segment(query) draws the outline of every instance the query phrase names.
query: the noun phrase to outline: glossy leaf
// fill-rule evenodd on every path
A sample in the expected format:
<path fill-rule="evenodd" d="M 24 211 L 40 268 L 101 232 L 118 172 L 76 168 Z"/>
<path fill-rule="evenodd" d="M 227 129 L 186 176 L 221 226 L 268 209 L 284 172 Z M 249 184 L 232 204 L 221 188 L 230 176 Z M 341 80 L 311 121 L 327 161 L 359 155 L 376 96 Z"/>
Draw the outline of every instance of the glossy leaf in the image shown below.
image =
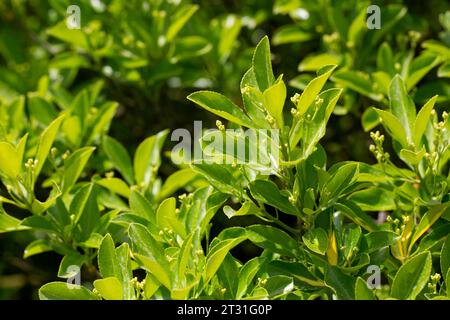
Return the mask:
<path fill-rule="evenodd" d="M 269 40 L 267 36 L 264 36 L 261 40 L 256 47 L 254 53 L 252 63 L 253 69 L 258 86 L 260 91 L 263 92 L 270 87 L 271 87 L 275 80 L 272 68 L 270 48 Z"/>
<path fill-rule="evenodd" d="M 428 252 L 425 252 L 413 257 L 400 267 L 395 276 L 393 283 L 392 282 L 391 294 L 394 298 L 401 299 L 414 299 L 418 295 L 428 282 L 431 271 L 431 254 Z"/>
<path fill-rule="evenodd" d="M 103 147 L 105 152 L 110 160 L 114 165 L 116 169 L 120 172 L 125 180 L 131 185 L 134 183 L 133 169 L 131 160 L 127 151 L 118 141 L 113 138 L 105 136 L 103 139 Z"/>
<path fill-rule="evenodd" d="M 63 282 L 52 282 L 46 284 L 39 289 L 39 298 L 42 300 L 98 300 L 98 297 L 90 291 L 84 287 Z"/>

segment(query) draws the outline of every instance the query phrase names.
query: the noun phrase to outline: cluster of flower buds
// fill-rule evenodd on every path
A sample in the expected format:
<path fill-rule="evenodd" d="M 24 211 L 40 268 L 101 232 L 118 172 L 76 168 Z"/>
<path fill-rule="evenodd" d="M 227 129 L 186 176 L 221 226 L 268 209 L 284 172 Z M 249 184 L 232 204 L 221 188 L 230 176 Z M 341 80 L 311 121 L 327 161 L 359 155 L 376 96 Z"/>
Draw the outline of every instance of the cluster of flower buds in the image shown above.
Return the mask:
<path fill-rule="evenodd" d="M 318 96 L 315 98 L 315 105 L 317 109 L 321 104 L 322 104 L 324 100 Z"/>
<path fill-rule="evenodd" d="M 301 95 L 297 93 L 295 93 L 294 96 L 293 96 L 290 98 L 293 104 L 297 106 L 300 100 Z"/>
<path fill-rule="evenodd" d="M 442 276 L 438 273 L 436 273 L 430 277 L 431 281 L 431 282 L 428 283 L 428 288 L 432 294 L 437 294 L 437 285 L 439 284 L 441 277 Z"/>
<path fill-rule="evenodd" d="M 323 40 L 326 45 L 331 49 L 337 50 L 338 48 L 340 38 L 339 33 L 335 32 L 332 33 L 323 35 Z"/>
<path fill-rule="evenodd" d="M 275 119 L 269 114 L 267 114 L 265 118 L 265 119 L 272 127 L 275 123 Z"/>
<path fill-rule="evenodd" d="M 62 156 L 62 160 L 66 160 L 70 155 L 70 151 L 68 149 Z"/>
<path fill-rule="evenodd" d="M 264 279 L 259 277 L 258 276 L 257 281 L 258 286 L 265 286 L 267 282 L 267 280 L 265 277 Z"/>
<path fill-rule="evenodd" d="M 184 193 L 180 195 L 179 194 L 178 198 L 181 202 L 186 208 L 190 208 L 192 205 L 192 200 L 194 195 L 191 193 L 188 194 Z"/>
<path fill-rule="evenodd" d="M 389 153 L 385 152 L 384 151 L 383 147 L 384 137 L 379 131 L 374 132 L 376 133 L 372 132 L 371 131 L 370 136 L 374 142 L 375 143 L 370 145 L 369 150 L 372 152 L 379 163 L 384 163 L 388 161 L 390 157 Z"/>
<path fill-rule="evenodd" d="M 219 120 L 217 120 L 216 123 L 217 128 L 221 131 L 225 131 L 225 127 L 221 121 Z"/>
<path fill-rule="evenodd" d="M 391 228 L 393 229 L 395 233 L 399 234 L 403 231 L 404 227 L 404 224 L 401 224 L 401 221 L 397 218 L 393 219 L 391 216 L 387 216 L 386 220 L 390 225 L 391 223 Z"/>
<path fill-rule="evenodd" d="M 293 194 L 290 195 L 288 199 L 291 204 L 295 205 L 298 199 L 298 192 L 296 191 L 294 191 Z"/>
<path fill-rule="evenodd" d="M 38 160 L 36 159 L 30 159 L 32 158 L 28 159 L 26 163 L 25 164 L 25 168 L 33 170 L 37 165 L 38 164 Z"/>
<path fill-rule="evenodd" d="M 421 37 L 421 33 L 414 30 L 412 30 L 408 32 L 408 35 L 410 39 L 411 43 L 411 47 L 415 48 L 417 45 Z"/>

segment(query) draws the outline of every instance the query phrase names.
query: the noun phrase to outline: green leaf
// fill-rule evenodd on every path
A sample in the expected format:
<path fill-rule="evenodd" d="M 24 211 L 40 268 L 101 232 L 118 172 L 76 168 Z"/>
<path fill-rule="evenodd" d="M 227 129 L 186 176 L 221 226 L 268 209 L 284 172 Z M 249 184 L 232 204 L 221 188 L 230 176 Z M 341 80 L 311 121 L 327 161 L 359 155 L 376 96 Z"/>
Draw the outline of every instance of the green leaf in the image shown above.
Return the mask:
<path fill-rule="evenodd" d="M 80 243 L 80 246 L 86 248 L 99 249 L 102 241 L 103 240 L 103 236 L 101 234 L 93 232 L 86 241 Z"/>
<path fill-rule="evenodd" d="M 367 132 L 371 130 L 377 126 L 380 122 L 380 117 L 379 117 L 377 112 L 376 111 L 373 107 L 368 107 L 370 108 L 365 109 L 362 116 L 361 121 L 361 123 L 365 132 Z"/>
<path fill-rule="evenodd" d="M 342 254 L 343 253 L 346 260 L 350 260 L 351 259 L 353 254 L 358 250 L 359 250 L 359 241 L 361 237 L 361 230 L 360 226 L 352 224 L 349 224 L 344 226 L 343 231 L 341 236 L 341 240 L 343 248 L 341 250 Z"/>
<path fill-rule="evenodd" d="M 447 297 L 450 297 L 450 270 L 448 270 L 448 271 L 445 278 L 446 279 L 445 284 L 447 293 Z"/>
<path fill-rule="evenodd" d="M 293 279 L 294 278 L 283 275 L 277 275 L 268 278 L 266 283 L 264 286 L 269 295 L 269 298 L 274 299 L 289 294 L 294 288 L 294 284 Z"/>
<path fill-rule="evenodd" d="M 293 149 L 301 139 L 302 141 L 301 146 L 301 159 L 305 160 L 316 150 L 319 140 L 325 135 L 327 123 L 342 93 L 342 89 L 330 89 L 321 93 L 318 98 L 318 104 L 314 104 L 307 112 L 307 116 L 311 117 L 310 121 L 297 121 L 295 125 L 292 128 L 290 134 L 290 145 Z"/>
<path fill-rule="evenodd" d="M 315 37 L 311 33 L 303 31 L 299 26 L 295 25 L 289 25 L 279 28 L 274 34 L 272 40 L 274 46 L 290 43 L 296 43 L 308 41 Z"/>
<path fill-rule="evenodd" d="M 212 163 L 214 164 L 196 164 L 192 166 L 193 170 L 203 175 L 213 186 L 219 190 L 224 193 L 229 193 L 234 194 L 235 190 L 239 190 L 239 185 L 237 180 L 232 174 L 230 170 L 231 166 L 225 166 Z"/>
<path fill-rule="evenodd" d="M 325 185 L 321 193 L 321 203 L 326 203 L 334 200 L 338 198 L 341 194 L 345 192 L 345 189 L 352 185 L 359 170 L 359 165 L 355 163 L 348 163 L 341 166 L 337 172 L 333 174 L 329 180 Z"/>
<path fill-rule="evenodd" d="M 305 114 L 309 109 L 311 105 L 319 94 L 328 79 L 337 66 L 335 65 L 329 65 L 321 68 L 318 72 L 318 76 L 309 82 L 296 104 L 298 110 L 300 115 Z"/>
<path fill-rule="evenodd" d="M 167 42 L 171 42 L 176 36 L 193 15 L 199 8 L 199 6 L 197 5 L 186 5 L 177 10 L 175 14 L 171 18 L 171 23 L 167 30 L 166 35 Z"/>
<path fill-rule="evenodd" d="M 76 151 L 65 160 L 64 165 L 64 169 L 62 185 L 62 193 L 65 194 L 70 191 L 70 190 L 80 176 L 89 159 L 93 152 L 94 152 L 95 148 L 91 147 L 84 147 Z"/>
<path fill-rule="evenodd" d="M 280 210 L 285 213 L 293 215 L 298 215 L 298 209 L 293 205 L 289 202 L 288 197 L 281 192 L 276 185 L 276 184 L 271 181 L 265 180 L 256 180 L 251 183 L 249 187 L 252 194 L 256 199 L 274 207 Z"/>
<path fill-rule="evenodd" d="M 262 211 L 255 205 L 253 201 L 246 201 L 237 211 L 233 209 L 229 206 L 228 205 L 223 208 L 223 210 L 226 216 L 230 219 L 233 217 L 237 216 L 250 215 L 259 215 Z"/>
<path fill-rule="evenodd" d="M 72 69 L 85 68 L 89 68 L 89 61 L 86 56 L 82 56 L 74 52 L 61 52 L 54 57 L 50 62 L 48 66 L 52 69 Z"/>
<path fill-rule="evenodd" d="M 37 164 L 34 171 L 34 179 L 38 176 L 43 166 L 51 148 L 56 138 L 59 129 L 63 119 L 64 119 L 64 115 L 58 118 L 51 123 L 44 131 L 41 135 L 38 150 L 36 156 Z"/>
<path fill-rule="evenodd" d="M 2 207 L 0 205 L 0 234 L 2 233 L 29 229 L 28 227 L 21 225 L 22 221 L 10 215 L 3 211 Z"/>
<path fill-rule="evenodd" d="M 370 78 L 368 74 L 360 71 L 344 70 L 340 70 L 333 75 L 332 80 L 340 85 L 345 88 L 349 88 L 357 92 L 370 98 L 375 101 L 382 101 L 383 95 L 376 92 L 373 87 L 373 82 Z"/>
<path fill-rule="evenodd" d="M 364 8 L 358 10 L 359 12 L 353 20 L 350 25 L 347 36 L 347 43 L 355 44 L 360 43 L 364 34 L 365 30 L 367 30 L 367 25 L 366 21 L 367 17 L 367 10 L 364 6 Z"/>
<path fill-rule="evenodd" d="M 190 262 L 194 257 L 194 251 L 193 253 L 194 247 L 193 242 L 196 235 L 196 232 L 192 232 L 183 242 L 178 259 L 178 276 L 181 280 L 181 282 L 185 281 L 186 277 L 186 273 L 188 266 Z"/>
<path fill-rule="evenodd" d="M 116 271 L 116 276 L 121 282 L 123 290 L 123 299 L 128 300 L 135 298 L 135 289 L 131 281 L 133 277 L 132 268 L 132 262 L 130 258 L 130 249 L 128 243 L 125 242 L 117 248 L 115 249 L 118 269 Z"/>
<path fill-rule="evenodd" d="M 347 200 L 342 200 L 342 198 L 339 202 L 334 204 L 335 208 L 343 213 L 347 217 L 360 226 L 369 231 L 374 231 L 378 229 L 377 225 L 372 218 L 368 215 L 358 206 L 352 202 Z"/>
<path fill-rule="evenodd" d="M 116 178 L 106 178 L 95 181 L 95 183 L 109 190 L 114 193 L 116 193 L 126 198 L 130 198 L 130 192 L 131 192 L 129 187 L 122 179 Z"/>
<path fill-rule="evenodd" d="M 258 44 L 255 49 L 252 62 L 252 65 L 257 83 L 260 91 L 263 92 L 274 84 L 275 79 L 272 68 L 270 48 L 269 40 L 267 36 L 264 36 Z"/>
<path fill-rule="evenodd" d="M 85 185 L 77 191 L 70 205 L 70 210 L 69 210 L 72 215 L 74 215 L 73 220 L 73 224 L 76 225 L 85 211 L 88 202 L 93 190 L 93 185 L 94 184 L 90 183 L 86 185 Z"/>
<path fill-rule="evenodd" d="M 137 262 L 145 269 L 154 275 L 166 288 L 171 289 L 171 281 L 170 268 L 162 246 L 156 241 L 145 226 L 132 223 L 129 228 L 128 233 L 131 240 L 134 256 Z"/>
<path fill-rule="evenodd" d="M 406 85 L 408 91 L 415 87 L 419 81 L 435 67 L 440 63 L 441 63 L 441 59 L 437 55 L 427 52 L 422 54 L 413 60 L 410 66 L 407 79 L 406 80 Z"/>
<path fill-rule="evenodd" d="M 276 82 L 276 83 L 265 90 L 263 94 L 264 98 L 265 104 L 264 104 L 268 112 L 275 120 L 279 128 L 283 128 L 283 108 L 285 103 L 286 97 L 286 87 L 283 80 L 281 79 Z"/>
<path fill-rule="evenodd" d="M 218 270 L 229 251 L 247 238 L 242 236 L 234 239 L 228 239 L 220 241 L 210 249 L 206 258 L 206 264 L 204 276 L 204 282 L 208 283 L 216 273 Z"/>
<path fill-rule="evenodd" d="M 389 134 L 393 139 L 398 141 L 402 146 L 407 147 L 408 145 L 408 141 L 405 129 L 399 119 L 390 112 L 374 108 L 375 110 L 381 118 L 383 126 Z"/>
<path fill-rule="evenodd" d="M 89 44 L 87 37 L 84 32 L 80 29 L 68 29 L 65 21 L 63 21 L 48 29 L 47 30 L 47 34 L 72 45 L 76 47 L 80 47 L 85 49 L 89 49 L 88 42 Z"/>
<path fill-rule="evenodd" d="M 39 239 L 32 242 L 25 248 L 23 258 L 25 259 L 34 255 L 35 255 L 53 250 L 53 249 L 48 240 L 43 239 Z"/>
<path fill-rule="evenodd" d="M 161 161 L 160 153 L 164 143 L 169 131 L 168 130 L 164 130 L 155 135 L 148 138 L 141 143 L 138 147 L 134 156 L 134 162 L 135 178 L 137 183 L 147 186 L 151 181 L 154 177 L 160 165 Z"/>
<path fill-rule="evenodd" d="M 130 195 L 129 201 L 131 210 L 136 214 L 150 221 L 154 224 L 156 224 L 155 213 L 155 212 L 152 206 L 148 200 L 138 191 L 137 190 L 133 190 Z"/>
<path fill-rule="evenodd" d="M 387 42 L 383 42 L 383 44 L 379 47 L 377 57 L 377 68 L 387 73 L 391 76 L 394 76 L 395 72 L 395 61 L 394 59 L 392 50 L 390 46 Z"/>
<path fill-rule="evenodd" d="M 381 95 L 380 97 L 384 98 L 384 96 L 388 96 L 389 92 L 389 84 L 391 83 L 392 77 L 392 76 L 387 73 L 383 71 L 376 71 L 371 74 L 374 83 L 373 85 Z"/>
<path fill-rule="evenodd" d="M 294 278 L 296 282 L 298 282 L 302 285 L 307 284 L 311 286 L 322 287 L 326 285 L 310 272 L 303 264 L 296 262 L 290 262 L 278 260 L 274 260 L 269 263 L 267 267 L 268 274 L 284 274 Z"/>
<path fill-rule="evenodd" d="M 324 230 L 320 228 L 314 228 L 316 229 L 309 230 L 306 234 L 302 236 L 302 239 L 306 246 L 312 251 L 319 254 L 323 255 L 326 253 L 328 246 L 328 239 L 327 232 Z"/>
<path fill-rule="evenodd" d="M 230 100 L 226 97 L 218 93 L 210 91 L 199 91 L 191 94 L 186 98 L 197 104 L 208 111 L 230 121 L 242 126 L 253 128 L 254 126 L 252 122 L 244 112 L 236 105 Z"/>
<path fill-rule="evenodd" d="M 301 0 L 275 0 L 273 4 L 273 14 L 278 15 L 283 14 L 287 14 L 296 9 L 300 7 L 301 3 Z"/>
<path fill-rule="evenodd" d="M 249 240 L 255 244 L 260 247 L 282 255 L 294 258 L 298 257 L 300 250 L 299 244 L 291 237 L 285 232 L 277 228 L 271 226 L 265 225 L 252 225 L 247 228 L 247 235 Z"/>
<path fill-rule="evenodd" d="M 411 151 L 407 149 L 401 149 L 399 155 L 400 157 L 403 161 L 411 166 L 415 166 L 418 165 L 424 156 L 426 152 L 425 147 L 422 147 L 421 151 L 415 152 Z"/>
<path fill-rule="evenodd" d="M 258 86 L 253 68 L 254 67 L 250 67 L 245 73 L 242 78 L 240 84 L 241 94 L 243 90 L 248 87 L 253 88 L 260 94 L 261 94 L 261 92 L 258 88 Z"/>
<path fill-rule="evenodd" d="M 447 237 L 446 241 L 445 241 L 441 251 L 440 260 L 441 273 L 443 276 L 445 281 L 447 281 L 447 275 L 448 271 L 450 268 L 450 236 L 447 236 Z"/>
<path fill-rule="evenodd" d="M 326 284 L 332 288 L 336 294 L 338 299 L 343 300 L 355 300 L 355 280 L 354 278 L 343 273 L 338 267 L 332 266 L 328 266 L 327 271 L 325 276 L 325 280 Z"/>
<path fill-rule="evenodd" d="M 106 136 L 103 139 L 103 148 L 109 159 L 113 164 L 115 168 L 119 171 L 125 180 L 131 185 L 134 183 L 133 170 L 132 163 L 129 155 L 127 151 L 123 145 L 113 138 Z"/>
<path fill-rule="evenodd" d="M 360 247 L 360 251 L 364 252 L 371 253 L 394 244 L 395 241 L 398 235 L 393 232 L 389 231 L 375 231 L 364 235 L 362 243 Z"/>
<path fill-rule="evenodd" d="M 359 277 L 358 277 L 356 281 L 355 288 L 355 300 L 375 300 L 375 296 L 373 290 L 368 287 L 367 283 L 363 278 Z"/>
<path fill-rule="evenodd" d="M 173 43 L 171 54 L 170 62 L 175 64 L 181 61 L 191 59 L 191 58 L 204 55 L 210 51 L 211 51 L 212 47 L 211 43 L 206 39 L 202 37 L 198 36 L 186 36 L 179 39 L 176 39 Z"/>
<path fill-rule="evenodd" d="M 426 212 L 423 216 L 421 220 L 415 229 L 415 231 L 411 239 L 409 247 L 410 252 L 415 242 L 428 230 L 433 226 L 433 224 L 437 221 L 450 205 L 450 201 L 446 203 L 434 206 Z"/>
<path fill-rule="evenodd" d="M 235 47 L 236 42 L 241 30 L 242 26 L 242 19 L 238 15 L 232 14 L 227 14 L 223 19 L 221 28 L 220 39 L 218 47 L 218 51 L 220 58 L 220 62 L 225 62 L 229 57 Z"/>
<path fill-rule="evenodd" d="M 28 98 L 27 103 L 28 109 L 31 116 L 31 119 L 37 121 L 41 125 L 45 126 L 49 126 L 54 119 L 58 117 L 58 112 L 52 103 L 49 102 L 43 98 L 34 94 L 28 94 Z"/>
<path fill-rule="evenodd" d="M 444 241 L 450 233 L 450 223 L 446 223 L 436 227 L 433 227 L 421 240 L 419 244 L 417 249 L 414 254 L 429 250 L 439 243 Z"/>
<path fill-rule="evenodd" d="M 337 55 L 328 53 L 325 53 L 321 54 L 313 54 L 308 56 L 301 61 L 298 67 L 298 71 L 302 72 L 309 71 L 316 71 L 327 65 L 336 65 L 340 64 L 341 60 L 341 57 Z"/>
<path fill-rule="evenodd" d="M 195 179 L 199 175 L 190 168 L 186 168 L 175 172 L 166 179 L 163 184 L 157 196 L 157 200 L 165 199 L 171 195 L 179 189 L 182 188 Z"/>
<path fill-rule="evenodd" d="M 93 284 L 95 288 L 105 300 L 122 300 L 123 298 L 123 289 L 120 281 L 115 277 L 109 277 L 107 278 L 95 280 Z"/>
<path fill-rule="evenodd" d="M 449 78 L 450 76 L 450 64 L 449 62 L 445 62 L 447 63 L 442 64 L 438 69 L 437 73 L 438 77 L 443 78 L 441 77 Z"/>
<path fill-rule="evenodd" d="M 268 129 L 272 128 L 266 119 L 266 112 L 264 106 L 265 102 L 263 92 L 262 94 L 256 86 L 258 85 L 253 83 L 254 79 L 247 79 L 255 76 L 248 76 L 253 74 L 253 69 L 249 69 L 242 79 L 241 84 L 241 92 L 242 96 L 243 104 L 248 115 L 254 123 L 256 128 L 263 128 Z"/>
<path fill-rule="evenodd" d="M 266 259 L 262 257 L 257 257 L 250 260 L 240 269 L 238 279 L 238 287 L 236 293 L 236 299 L 241 299 L 248 291 L 255 276 L 260 269 L 261 266 Z"/>
<path fill-rule="evenodd" d="M 83 133 L 82 122 L 79 117 L 75 115 L 70 115 L 72 116 L 67 116 L 61 126 L 61 132 L 65 139 L 68 143 L 74 146 L 80 146 L 82 142 Z"/>
<path fill-rule="evenodd" d="M 63 194 L 56 183 L 52 182 L 53 184 L 53 190 L 51 191 L 49 196 L 47 200 L 43 202 L 39 201 L 38 199 L 34 198 L 31 206 L 31 212 L 36 215 L 41 215 L 55 204 L 57 199 Z"/>
<path fill-rule="evenodd" d="M 390 85 L 389 91 L 390 109 L 394 116 L 399 120 L 401 124 L 400 128 L 404 128 L 407 140 L 412 142 L 412 137 L 414 130 L 414 123 L 416 116 L 416 111 L 414 103 L 411 97 L 409 97 L 404 83 L 402 79 L 398 74 L 393 79 Z"/>
<path fill-rule="evenodd" d="M 397 207 L 394 200 L 396 195 L 390 191 L 380 187 L 371 187 L 366 189 L 354 192 L 347 198 L 360 207 L 363 211 L 388 211 L 393 210 Z"/>
<path fill-rule="evenodd" d="M 173 197 L 166 199 L 159 205 L 156 215 L 156 219 L 157 225 L 161 228 L 159 229 L 170 228 L 171 226 L 169 220 L 174 218 L 176 219 L 175 213 L 176 209 L 176 199 Z"/>
<path fill-rule="evenodd" d="M 91 144 L 93 142 L 101 135 L 107 131 L 119 105 L 117 102 L 107 102 L 102 105 L 98 111 L 98 114 L 95 120 L 93 125 L 88 129 L 87 136 L 87 144 Z"/>
<path fill-rule="evenodd" d="M 32 229 L 43 230 L 47 232 L 53 233 L 57 233 L 58 231 L 57 227 L 52 222 L 48 217 L 34 215 L 24 219 L 21 224 L 24 226 L 32 228 Z"/>
<path fill-rule="evenodd" d="M 84 135 L 86 127 L 87 122 L 86 122 L 88 115 L 90 107 L 91 107 L 90 102 L 89 94 L 87 89 L 83 89 L 77 94 L 70 105 L 69 109 L 73 116 L 78 122 L 80 135 Z M 73 141 L 74 140 L 77 144 L 81 142 L 81 137 L 74 137 Z M 69 127 L 65 134 L 70 133 L 74 129 Z"/>
<path fill-rule="evenodd" d="M 16 150 L 18 154 L 18 158 L 20 159 L 20 162 L 24 162 L 24 158 L 28 139 L 28 133 L 27 133 L 20 139 L 16 147 Z"/>
<path fill-rule="evenodd" d="M 107 234 L 103 239 L 100 246 L 98 253 L 98 264 L 100 273 L 103 278 L 113 277 L 117 275 L 116 269 L 118 266 L 114 243 L 110 234 Z"/>
<path fill-rule="evenodd" d="M 146 275 L 144 288 L 143 292 L 143 296 L 147 299 L 150 299 L 157 291 L 160 287 L 161 285 L 160 283 L 151 273 L 147 272 Z"/>
<path fill-rule="evenodd" d="M 430 252 L 424 252 L 413 257 L 400 267 L 396 274 L 392 284 L 391 293 L 392 297 L 399 299 L 412 300 L 420 293 L 427 283 L 430 276 L 432 265 L 432 261 Z"/>
<path fill-rule="evenodd" d="M 74 252 L 64 256 L 60 264 L 58 272 L 58 277 L 67 279 L 75 276 L 79 273 L 82 266 L 86 261 L 86 257 L 81 255 L 77 252 Z"/>
<path fill-rule="evenodd" d="M 84 287 L 63 282 L 52 282 L 46 284 L 39 289 L 39 299 L 42 300 L 97 300 L 100 298 L 93 293 Z"/>
<path fill-rule="evenodd" d="M 414 123 L 414 143 L 418 148 L 420 145 L 420 143 L 423 135 L 425 131 L 430 118 L 430 116 L 438 96 L 436 95 L 434 96 L 428 100 L 418 113 Z"/>
<path fill-rule="evenodd" d="M 14 146 L 7 142 L 0 142 L 0 174 L 5 176 L 11 179 L 15 180 L 19 174 L 21 170 L 22 163 L 22 159 L 20 159 L 20 156 L 17 150 Z"/>

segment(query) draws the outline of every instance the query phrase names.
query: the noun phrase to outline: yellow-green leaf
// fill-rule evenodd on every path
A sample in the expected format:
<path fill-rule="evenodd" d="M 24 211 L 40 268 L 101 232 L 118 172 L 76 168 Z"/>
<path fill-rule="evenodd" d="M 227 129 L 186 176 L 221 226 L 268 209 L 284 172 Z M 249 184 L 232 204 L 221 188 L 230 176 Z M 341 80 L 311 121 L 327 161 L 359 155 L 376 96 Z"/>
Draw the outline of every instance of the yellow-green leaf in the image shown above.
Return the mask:
<path fill-rule="evenodd" d="M 123 298 L 123 289 L 121 284 L 119 280 L 115 277 L 107 277 L 109 278 L 95 280 L 93 284 L 95 288 L 105 300 L 122 300 Z"/>

